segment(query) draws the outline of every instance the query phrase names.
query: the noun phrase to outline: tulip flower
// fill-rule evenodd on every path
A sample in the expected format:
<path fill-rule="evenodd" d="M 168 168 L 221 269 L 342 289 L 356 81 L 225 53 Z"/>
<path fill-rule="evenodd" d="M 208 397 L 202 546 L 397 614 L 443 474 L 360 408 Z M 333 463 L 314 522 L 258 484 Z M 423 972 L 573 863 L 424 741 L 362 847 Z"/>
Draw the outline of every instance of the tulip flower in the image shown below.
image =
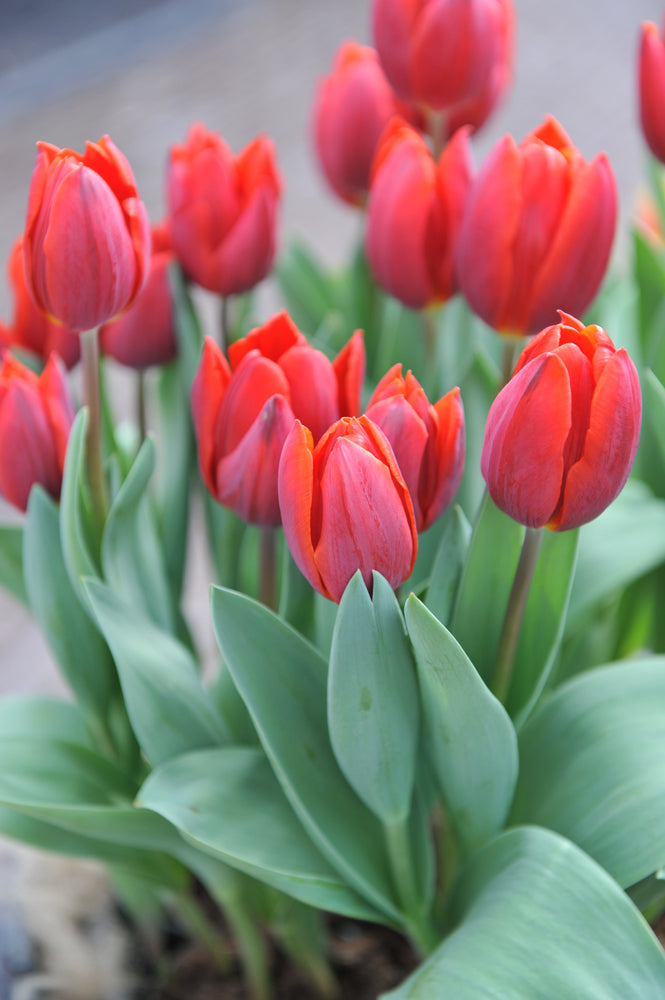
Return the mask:
<path fill-rule="evenodd" d="M 405 111 L 403 106 L 390 86 L 382 70 L 375 50 L 354 41 L 345 41 L 336 54 L 332 72 L 319 82 L 313 112 L 313 128 L 316 151 L 322 170 L 333 191 L 341 198 L 352 205 L 363 205 L 369 188 L 371 165 L 380 137 L 391 118 Z"/>
<path fill-rule="evenodd" d="M 457 289 L 454 261 L 457 239 L 472 178 L 472 171 L 467 130 L 458 131 L 436 162 L 422 137 L 404 121 L 394 120 L 389 126 L 379 146 L 373 166 L 367 219 L 366 242 L 367 257 L 376 281 L 392 295 L 413 309 L 448 299 Z"/>
<path fill-rule="evenodd" d="M 59 323 L 53 321 L 37 308 L 27 288 L 24 261 L 23 239 L 20 237 L 15 240 L 10 253 L 7 272 L 9 284 L 13 292 L 14 300 L 13 320 L 11 326 L 6 329 L 6 344 L 27 350 L 46 361 L 52 352 L 58 353 L 67 368 L 73 367 L 80 359 L 80 345 L 78 333 Z"/>
<path fill-rule="evenodd" d="M 277 526 L 281 521 L 277 488 L 277 475 L 281 449 L 296 417 L 305 422 L 317 440 L 341 415 L 358 414 L 360 407 L 360 393 L 364 375 L 364 350 L 361 331 L 356 333 L 334 361 L 330 362 L 323 353 L 311 347 L 286 314 L 282 312 L 229 347 L 230 366 L 213 339 L 206 339 L 201 363 L 192 387 L 192 405 L 201 473 L 206 486 L 219 503 L 232 509 L 247 522 Z"/>
<path fill-rule="evenodd" d="M 174 259 L 168 228 L 165 224 L 152 227 L 152 249 L 148 269 L 146 284 L 132 306 L 100 329 L 100 345 L 103 353 L 114 358 L 121 364 L 137 369 L 143 369 L 152 365 L 166 364 L 176 356 L 176 343 L 174 309 L 168 270 Z"/>
<path fill-rule="evenodd" d="M 384 433 L 367 416 L 358 418 L 343 418 L 330 428 L 315 447 L 310 431 L 298 421 L 294 423 L 283 449 L 279 469 L 279 500 L 286 541 L 296 564 L 313 587 L 327 598 L 339 602 L 350 579 L 359 568 L 369 589 L 373 570 L 379 571 L 394 588 L 408 578 L 413 568 L 417 551 L 417 533 L 411 497 Z"/>
<path fill-rule="evenodd" d="M 366 410 L 366 416 L 381 428 L 390 443 L 399 467 L 410 493 L 418 532 L 426 530 L 450 504 L 458 488 L 463 470 L 465 448 L 464 415 L 459 389 L 455 388 L 444 396 L 434 405 L 430 404 L 423 389 L 410 371 L 403 377 L 400 364 L 395 364 L 376 386 Z"/>
<path fill-rule="evenodd" d="M 84 155 L 41 142 L 29 194 L 24 243 L 26 278 L 31 295 L 40 310 L 72 330 L 81 331 L 92 329 L 121 312 L 136 298 L 145 280 L 150 248 L 150 236 L 145 208 L 139 199 L 129 163 L 105 135 L 98 143 L 87 143 Z"/>
<path fill-rule="evenodd" d="M 404 99 L 445 115 L 445 136 L 451 136 L 455 129 L 465 124 L 477 128 L 482 125 L 502 96 L 512 77 L 514 18 L 512 0 L 374 0 L 373 13 L 374 40 L 384 72 L 398 95 Z"/>
<path fill-rule="evenodd" d="M 236 157 L 220 135 L 209 131 L 199 122 L 191 126 L 185 143 L 171 147 L 167 173 L 167 193 L 173 249 L 184 271 L 190 279 L 205 288 L 224 296 L 247 291 L 264 278 L 270 270 L 275 251 L 277 214 L 281 185 L 273 144 L 269 138 L 260 135 Z"/>
<path fill-rule="evenodd" d="M 494 401 L 488 416 L 480 467 L 494 504 L 517 521 L 531 528 L 546 527 L 558 531 L 578 527 L 599 515 L 619 494 L 630 472 L 638 443 L 641 418 L 640 382 L 634 365 L 623 347 L 617 351 L 604 329 L 594 325 L 585 327 L 580 321 L 562 312 L 561 322 L 542 331 L 522 352 L 513 376 Z"/>
<path fill-rule="evenodd" d="M 55 500 L 59 497 L 62 480 L 67 442 L 74 416 L 63 368 L 55 355 L 51 355 L 41 375 L 37 375 L 7 353 L 0 364 L 0 493 L 10 504 L 25 512 L 32 484 L 39 483 Z"/>
<path fill-rule="evenodd" d="M 587 163 L 558 122 L 550 116 L 518 146 L 509 134 L 499 141 L 482 168 L 470 192 L 457 246 L 457 271 L 460 288 L 473 310 L 498 332 L 513 335 L 532 334 L 555 321 L 559 307 L 574 315 L 583 312 L 595 297 L 604 276 L 610 254 L 617 216 L 617 195 L 615 179 L 607 157 L 602 153 Z"/>
<path fill-rule="evenodd" d="M 656 25 L 650 22 L 642 24 L 639 55 L 639 95 L 640 117 L 643 134 L 652 153 L 661 163 L 665 163 L 665 43 Z"/>

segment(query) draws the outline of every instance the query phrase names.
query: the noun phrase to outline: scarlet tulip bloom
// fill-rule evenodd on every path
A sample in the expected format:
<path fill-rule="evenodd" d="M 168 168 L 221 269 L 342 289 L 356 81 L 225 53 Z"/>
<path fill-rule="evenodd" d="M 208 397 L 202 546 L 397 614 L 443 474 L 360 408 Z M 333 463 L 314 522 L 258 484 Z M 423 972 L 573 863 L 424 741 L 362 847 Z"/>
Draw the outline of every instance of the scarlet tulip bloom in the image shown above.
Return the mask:
<path fill-rule="evenodd" d="M 355 334 L 333 363 L 323 353 L 311 347 L 286 314 L 282 312 L 229 348 L 230 367 L 219 348 L 211 338 L 206 339 L 201 363 L 192 387 L 192 405 L 201 474 L 208 490 L 221 504 L 232 509 L 247 522 L 277 526 L 280 522 L 277 482 L 278 463 L 283 445 L 296 417 L 307 423 L 317 440 L 341 414 L 358 414 L 360 407 L 360 393 L 364 375 L 364 349 L 361 331 Z"/>
<path fill-rule="evenodd" d="M 377 282 L 405 305 L 415 309 L 448 299 L 458 289 L 455 268 L 455 249 L 472 177 L 472 169 L 467 130 L 459 130 L 443 151 L 437 163 L 433 158 L 423 138 L 411 127 L 401 120 L 394 120 L 388 127 L 378 149 L 373 166 L 367 219 L 366 248 L 369 264 Z"/>
<path fill-rule="evenodd" d="M 640 116 L 643 133 L 651 151 L 656 158 L 665 164 L 665 44 L 656 25 L 650 22 L 642 24 L 639 55 L 639 92 Z"/>
<path fill-rule="evenodd" d="M 544 526 L 557 531 L 575 528 L 597 517 L 616 497 L 628 478 L 638 444 L 641 418 L 641 396 L 636 368 L 623 348 L 616 350 L 605 330 L 595 325 L 586 327 L 578 320 L 561 312 L 561 322 L 542 331 L 522 352 L 513 376 L 494 401 L 488 416 L 480 466 L 494 503 L 515 520 L 534 529 Z"/>
<path fill-rule="evenodd" d="M 67 368 L 73 367 L 80 359 L 80 340 L 77 332 L 53 321 L 38 309 L 29 293 L 26 282 L 23 245 L 23 238 L 18 238 L 13 244 L 9 259 L 7 272 L 9 284 L 14 297 L 13 322 L 6 332 L 6 340 L 8 345 L 22 348 L 36 355 L 45 362 L 52 352 L 58 353 Z"/>
<path fill-rule="evenodd" d="M 446 134 L 450 136 L 456 128 L 465 124 L 479 128 L 497 104 L 511 80 L 512 72 L 514 18 L 512 0 L 374 0 L 373 13 L 374 40 L 384 72 L 398 95 L 404 99 L 444 114 L 447 120 Z"/>
<path fill-rule="evenodd" d="M 279 469 L 279 499 L 285 536 L 290 552 L 301 571 L 315 589 L 329 599 L 339 602 L 350 579 L 359 568 L 367 586 L 371 586 L 372 570 L 378 571 L 395 587 L 407 579 L 413 568 L 417 551 L 417 533 L 411 498 L 390 446 L 382 431 L 367 417 L 343 418 L 330 428 L 316 446 L 308 429 L 296 420 L 283 448 Z"/>
<path fill-rule="evenodd" d="M 371 397 L 365 415 L 379 426 L 389 441 L 411 496 L 418 531 L 425 531 L 450 504 L 458 488 L 463 470 L 465 448 L 464 415 L 459 389 L 455 388 L 445 395 L 435 405 L 430 404 L 423 389 L 410 371 L 403 377 L 400 364 L 396 364 L 382 378 Z"/>
<path fill-rule="evenodd" d="M 167 195 L 173 248 L 184 271 L 194 282 L 211 291 L 226 296 L 246 291 L 263 279 L 270 270 L 275 252 L 277 215 L 281 184 L 272 141 L 265 136 L 257 137 L 236 156 L 218 134 L 207 130 L 203 124 L 196 123 L 191 126 L 185 143 L 171 147 L 167 173 Z"/>
<path fill-rule="evenodd" d="M 371 165 L 380 137 L 391 118 L 403 111 L 403 106 L 388 83 L 374 49 L 350 40 L 343 43 L 337 52 L 331 73 L 319 82 L 313 110 L 313 130 L 317 156 L 324 174 L 332 189 L 340 198 L 353 205 L 363 205 L 369 188 Z"/>
<path fill-rule="evenodd" d="M 98 143 L 87 143 L 84 155 L 41 142 L 30 186 L 24 242 L 26 277 L 30 292 L 39 309 L 72 330 L 83 331 L 94 328 L 122 311 L 135 299 L 144 283 L 150 250 L 150 235 L 145 207 L 139 198 L 129 163 L 105 135 Z"/>
<path fill-rule="evenodd" d="M 146 283 L 133 305 L 118 317 L 103 325 L 100 331 L 100 346 L 103 353 L 113 358 L 121 364 L 137 369 L 143 369 L 152 365 L 166 364 L 175 357 L 177 348 L 176 343 L 174 308 L 168 270 L 174 259 L 168 228 L 165 223 L 152 227 L 152 247 Z"/>
<path fill-rule="evenodd" d="M 559 307 L 574 315 L 583 312 L 594 298 L 603 279 L 610 255 L 617 217 L 617 190 L 613 172 L 605 153 L 587 163 L 556 119 L 548 116 L 542 125 L 517 145 L 509 134 L 497 143 L 479 174 L 470 192 L 457 246 L 457 272 L 461 290 L 473 310 L 498 332 L 509 334 L 533 334 L 554 321 Z"/>
<path fill-rule="evenodd" d="M 67 443 L 74 415 L 61 362 L 52 354 L 40 377 L 7 353 L 0 364 L 0 494 L 10 503 L 21 510 L 26 511 L 30 491 L 33 484 L 38 483 L 54 498 L 59 498 Z"/>

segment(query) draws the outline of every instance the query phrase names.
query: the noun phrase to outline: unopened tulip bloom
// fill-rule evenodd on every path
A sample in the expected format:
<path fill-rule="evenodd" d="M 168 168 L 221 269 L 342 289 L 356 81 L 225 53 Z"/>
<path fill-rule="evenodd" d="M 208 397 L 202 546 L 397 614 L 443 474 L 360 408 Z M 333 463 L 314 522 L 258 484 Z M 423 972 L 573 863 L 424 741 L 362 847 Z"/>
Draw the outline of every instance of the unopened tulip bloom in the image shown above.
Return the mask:
<path fill-rule="evenodd" d="M 313 128 L 316 153 L 325 177 L 336 194 L 350 204 L 362 205 L 365 201 L 369 186 L 371 165 L 380 138 L 391 117 L 404 112 L 404 108 L 387 81 L 374 49 L 351 40 L 343 42 L 337 53 L 331 73 L 319 82 L 313 110 Z"/>
<path fill-rule="evenodd" d="M 136 298 L 144 283 L 150 250 L 150 233 L 145 208 L 139 198 L 129 163 L 105 135 L 98 143 L 88 143 L 84 154 L 38 142 L 38 156 L 30 187 L 24 241 L 26 277 L 30 292 L 39 309 L 71 329 L 81 331 L 92 329 L 121 312 Z"/>
<path fill-rule="evenodd" d="M 280 523 L 277 483 L 278 465 L 282 447 L 296 417 L 308 424 L 317 439 L 342 415 L 359 413 L 360 393 L 364 375 L 364 349 L 361 332 L 357 332 L 332 363 L 322 352 L 311 347 L 286 314 L 282 313 L 229 347 L 230 366 L 213 339 L 206 339 L 201 363 L 192 387 L 192 405 L 201 473 L 206 486 L 219 503 L 232 509 L 247 522 L 274 526 Z"/>
<path fill-rule="evenodd" d="M 580 321 L 561 312 L 561 322 L 542 331 L 522 352 L 513 376 L 494 401 L 488 415 L 480 468 L 494 503 L 515 520 L 531 528 L 547 527 L 554 530 L 574 529 L 596 517 L 618 496 L 630 472 L 638 443 L 641 418 L 641 396 L 636 368 L 623 348 L 616 350 L 605 330 L 595 325 L 585 327 Z"/>
<path fill-rule="evenodd" d="M 55 500 L 59 497 L 62 480 L 67 442 L 74 414 L 61 362 L 52 354 L 40 377 L 7 353 L 0 364 L 0 494 L 13 505 L 21 510 L 26 510 L 32 484 L 39 483 Z"/>
<path fill-rule="evenodd" d="M 103 326 L 100 331 L 100 344 L 102 352 L 124 365 L 137 369 L 143 369 L 152 365 L 166 364 L 176 356 L 176 345 L 174 308 L 168 270 L 174 259 L 168 228 L 164 223 L 152 227 L 152 249 L 148 269 L 146 284 L 132 306 L 118 317 Z"/>
<path fill-rule="evenodd" d="M 482 125 L 502 96 L 512 77 L 514 18 L 512 0 L 374 0 L 373 13 L 374 40 L 385 73 L 396 92 L 404 99 L 441 113 L 445 116 L 445 134 L 450 136 L 457 127 L 466 124 L 476 128 Z"/>
<path fill-rule="evenodd" d="M 401 364 L 395 364 L 380 381 L 371 397 L 365 414 L 381 428 L 390 443 L 411 496 L 418 531 L 425 531 L 450 504 L 458 488 L 463 470 L 465 448 L 464 415 L 459 389 L 455 388 L 445 395 L 434 405 L 430 404 L 423 389 L 410 371 L 402 377 Z"/>
<path fill-rule="evenodd" d="M 80 359 L 80 342 L 78 333 L 59 323 L 53 321 L 37 308 L 27 288 L 25 272 L 23 244 L 22 238 L 18 238 L 13 244 L 8 263 L 8 280 L 14 296 L 13 321 L 6 334 L 7 344 L 27 350 L 36 355 L 45 362 L 52 352 L 58 353 L 67 368 L 73 367 Z"/>
<path fill-rule="evenodd" d="M 448 299 L 457 289 L 455 254 L 457 239 L 472 179 L 472 169 L 467 130 L 459 130 L 443 151 L 437 164 L 421 135 L 403 121 L 395 120 L 388 127 L 379 147 L 373 164 L 366 230 L 366 252 L 373 275 L 381 286 L 404 304 L 415 309 Z"/>
<path fill-rule="evenodd" d="M 371 586 L 372 570 L 379 571 L 394 588 L 407 579 L 412 570 L 417 550 L 417 533 L 411 498 L 390 446 L 382 431 L 367 417 L 343 418 L 329 429 L 316 446 L 308 429 L 296 421 L 283 448 L 279 469 L 279 499 L 285 536 L 290 552 L 301 571 L 315 589 L 329 599 L 339 602 L 346 586 L 356 571 L 360 570 L 367 586 Z"/>
<path fill-rule="evenodd" d="M 617 218 L 617 192 L 613 171 L 605 154 L 598 155 L 588 164 L 558 122 L 550 116 L 517 146 L 509 134 L 498 142 L 481 169 L 469 195 L 457 247 L 457 271 L 460 288 L 472 309 L 497 332 L 514 335 L 533 334 L 555 321 L 558 308 L 573 314 L 581 314 L 594 299 L 604 276 L 609 259 Z"/>
<path fill-rule="evenodd" d="M 174 251 L 184 271 L 190 279 L 210 291 L 226 296 L 248 291 L 269 273 L 275 253 L 277 218 L 281 184 L 272 141 L 266 136 L 257 137 L 236 156 L 218 134 L 207 130 L 203 124 L 196 123 L 191 126 L 185 142 L 171 147 L 167 172 L 167 198 Z"/>
<path fill-rule="evenodd" d="M 647 22 L 642 25 L 639 55 L 639 94 L 640 116 L 643 133 L 649 147 L 656 158 L 665 164 L 665 43 L 655 24 Z"/>

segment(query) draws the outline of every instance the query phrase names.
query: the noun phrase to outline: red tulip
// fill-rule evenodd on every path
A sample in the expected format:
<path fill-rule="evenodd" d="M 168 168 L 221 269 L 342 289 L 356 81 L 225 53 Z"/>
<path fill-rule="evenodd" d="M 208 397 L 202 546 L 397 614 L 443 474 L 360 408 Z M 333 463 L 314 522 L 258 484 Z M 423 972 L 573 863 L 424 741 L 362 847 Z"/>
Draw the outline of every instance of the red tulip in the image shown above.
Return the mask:
<path fill-rule="evenodd" d="M 617 350 L 604 330 L 594 325 L 586 327 L 577 319 L 560 312 L 561 322 L 542 331 L 523 351 L 512 378 L 495 399 L 488 416 L 480 467 L 495 505 L 525 526 L 565 530 L 584 524 L 599 515 L 620 492 L 630 472 L 638 442 L 641 418 L 640 382 L 634 365 L 624 349 Z"/>
<path fill-rule="evenodd" d="M 46 361 L 52 352 L 57 353 L 68 369 L 72 367 L 78 362 L 80 355 L 80 343 L 78 333 L 52 320 L 38 309 L 29 293 L 26 282 L 23 243 L 23 238 L 17 238 L 12 247 L 8 263 L 8 280 L 14 294 L 14 309 L 12 325 L 6 331 L 6 345 L 24 349 Z"/>
<path fill-rule="evenodd" d="M 277 213 L 281 184 L 272 141 L 264 136 L 256 138 L 236 157 L 218 134 L 209 131 L 199 122 L 191 126 L 184 145 L 175 145 L 171 148 L 167 173 L 167 192 L 173 248 L 184 271 L 196 283 L 223 296 L 247 291 L 264 278 L 270 270 L 275 252 Z"/>
<path fill-rule="evenodd" d="M 477 128 L 485 121 L 503 94 L 512 76 L 513 29 L 514 15 L 511 0 L 374 0 L 373 15 L 374 39 L 384 71 L 395 90 L 404 99 L 443 113 L 447 120 L 446 134 L 450 136 L 456 127 L 467 124 Z"/>
<path fill-rule="evenodd" d="M 639 92 L 640 116 L 643 133 L 649 147 L 656 158 L 665 164 L 665 43 L 656 25 L 650 22 L 642 24 L 639 55 Z"/>
<path fill-rule="evenodd" d="M 167 226 L 163 224 L 152 227 L 152 250 L 149 263 L 146 284 L 132 306 L 119 316 L 103 326 L 100 331 L 100 344 L 102 352 L 124 365 L 138 369 L 165 364 L 175 357 L 177 349 L 176 343 L 174 309 L 168 270 L 174 258 Z"/>
<path fill-rule="evenodd" d="M 205 343 L 203 357 L 192 387 L 192 403 L 201 474 L 210 493 L 248 522 L 269 525 L 280 524 L 277 484 L 277 472 L 282 447 L 296 417 L 307 423 L 317 440 L 340 415 L 358 413 L 364 372 L 364 350 L 361 331 L 357 332 L 332 364 L 320 351 L 311 347 L 286 314 L 282 312 L 229 348 L 230 367 L 218 346 L 209 337 Z"/>
<path fill-rule="evenodd" d="M 371 585 L 373 570 L 379 571 L 395 588 L 408 578 L 412 570 L 417 551 L 417 534 L 411 498 L 390 446 L 382 432 L 367 416 L 357 418 L 343 418 L 331 427 L 315 447 L 310 431 L 296 420 L 283 448 L 279 469 L 279 500 L 286 540 L 295 562 L 313 587 L 327 598 L 339 602 L 349 580 L 359 568 L 367 587 Z"/>
<path fill-rule="evenodd" d="M 137 296 L 144 283 L 150 248 L 150 236 L 145 208 L 139 199 L 129 163 L 105 135 L 98 143 L 87 143 L 84 155 L 45 143 L 38 143 L 39 152 L 30 187 L 24 245 L 27 284 L 34 300 L 41 311 L 73 330 L 82 331 L 96 327 L 125 309 Z"/>
<path fill-rule="evenodd" d="M 369 402 L 365 415 L 381 428 L 390 443 L 411 496 L 418 531 L 425 531 L 450 504 L 458 488 L 463 470 L 465 448 L 464 415 L 459 389 L 455 388 L 444 396 L 434 405 L 430 404 L 423 389 L 410 371 L 403 378 L 400 364 L 395 364 L 378 384 Z"/>
<path fill-rule="evenodd" d="M 363 205 L 369 188 L 371 165 L 380 137 L 391 118 L 403 111 L 403 103 L 399 101 L 386 79 L 375 51 L 354 41 L 346 41 L 339 47 L 331 73 L 319 82 L 313 112 L 313 130 L 317 155 L 323 172 L 331 187 L 339 197 L 351 204 Z"/>
<path fill-rule="evenodd" d="M 605 273 L 613 241 L 617 212 L 617 193 L 613 171 L 604 153 L 587 163 L 557 121 L 550 117 L 518 146 L 509 134 L 499 141 L 482 168 L 470 192 L 458 241 L 457 270 L 460 288 L 473 310 L 499 332 L 509 334 L 532 334 L 553 322 L 560 307 L 571 313 L 582 313 L 595 297 Z"/>
<path fill-rule="evenodd" d="M 53 354 L 39 377 L 9 354 L 5 354 L 0 366 L 0 493 L 8 501 L 21 510 L 26 510 L 32 484 L 39 483 L 56 500 L 60 493 L 68 437 L 74 415 L 61 362 Z"/>
<path fill-rule="evenodd" d="M 423 138 L 403 121 L 394 120 L 387 130 L 377 152 L 373 167 L 367 220 L 366 247 L 369 264 L 378 283 L 408 307 L 417 308 L 449 298 L 458 289 L 454 265 L 456 243 L 472 178 L 472 171 L 467 130 L 460 130 L 445 148 L 438 162 L 434 160 Z"/>

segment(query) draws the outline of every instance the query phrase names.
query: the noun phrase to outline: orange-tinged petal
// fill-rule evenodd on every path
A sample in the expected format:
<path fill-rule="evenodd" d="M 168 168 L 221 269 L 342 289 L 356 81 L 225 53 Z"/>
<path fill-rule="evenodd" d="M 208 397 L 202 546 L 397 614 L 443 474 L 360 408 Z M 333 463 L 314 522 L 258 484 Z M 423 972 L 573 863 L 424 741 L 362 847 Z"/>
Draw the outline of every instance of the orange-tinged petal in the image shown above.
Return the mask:
<path fill-rule="evenodd" d="M 221 402 L 231 376 L 227 361 L 221 350 L 212 338 L 206 337 L 201 361 L 192 384 L 191 395 L 192 414 L 197 441 L 200 472 L 207 488 L 214 496 L 215 492 L 215 479 L 216 429 Z"/>
<path fill-rule="evenodd" d="M 313 587 L 327 598 L 332 598 L 322 579 L 316 564 L 313 545 L 311 520 L 313 496 L 313 440 L 309 430 L 296 420 L 284 444 L 280 460 L 278 481 L 280 512 L 286 540 L 293 559 L 300 570 Z"/>

